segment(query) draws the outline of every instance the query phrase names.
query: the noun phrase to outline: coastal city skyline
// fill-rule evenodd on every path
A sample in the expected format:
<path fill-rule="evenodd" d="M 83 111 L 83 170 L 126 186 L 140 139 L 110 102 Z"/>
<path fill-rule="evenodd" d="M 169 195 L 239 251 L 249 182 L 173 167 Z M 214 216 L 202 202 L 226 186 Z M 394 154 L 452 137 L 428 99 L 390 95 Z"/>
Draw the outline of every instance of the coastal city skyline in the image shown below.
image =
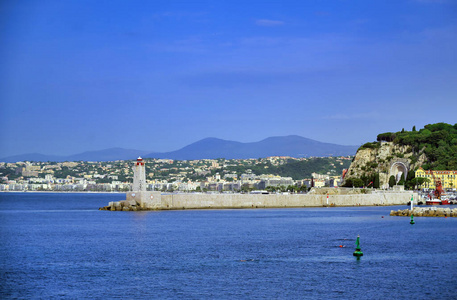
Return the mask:
<path fill-rule="evenodd" d="M 341 181 L 342 170 L 349 167 L 352 157 L 307 158 L 273 157 L 258 159 L 208 159 L 183 161 L 168 159 L 145 159 L 145 186 L 146 190 L 191 192 L 200 191 L 226 191 L 235 192 L 272 187 L 298 191 L 301 186 L 311 187 L 311 177 L 314 177 L 313 186 L 337 186 Z M 134 182 L 133 169 L 134 164 L 130 161 L 119 160 L 108 162 L 28 162 L 6 163 L 0 162 L 0 192 L 11 191 L 49 191 L 72 192 L 94 191 L 103 192 L 123 192 L 133 190 L 132 182 Z M 300 170 L 293 170 L 292 164 L 301 164 Z"/>
<path fill-rule="evenodd" d="M 456 123 L 457 63 L 455 56 L 457 49 L 457 5 L 454 1 L 403 0 L 399 1 L 271 1 L 201 1 L 189 3 L 182 1 L 124 2 L 42 1 L 1 2 L 0 11 L 4 17 L 0 22 L 0 157 L 30 153 L 65 155 L 117 147 L 155 152 L 172 151 L 208 137 L 241 142 L 256 142 L 272 136 L 297 135 L 319 141 L 344 145 L 358 145 L 375 140 L 378 133 L 411 129 L 438 122 Z"/>

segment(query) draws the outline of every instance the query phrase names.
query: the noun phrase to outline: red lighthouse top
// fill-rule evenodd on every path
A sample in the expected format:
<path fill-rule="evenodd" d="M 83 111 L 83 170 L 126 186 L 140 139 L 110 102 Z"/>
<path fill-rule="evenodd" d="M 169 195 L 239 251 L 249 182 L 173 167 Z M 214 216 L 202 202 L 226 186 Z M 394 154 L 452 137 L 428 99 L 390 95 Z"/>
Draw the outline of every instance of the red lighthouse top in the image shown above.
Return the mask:
<path fill-rule="evenodd" d="M 144 164 L 143 159 L 140 157 L 138 157 L 136 165 L 142 165 L 143 167 Z"/>

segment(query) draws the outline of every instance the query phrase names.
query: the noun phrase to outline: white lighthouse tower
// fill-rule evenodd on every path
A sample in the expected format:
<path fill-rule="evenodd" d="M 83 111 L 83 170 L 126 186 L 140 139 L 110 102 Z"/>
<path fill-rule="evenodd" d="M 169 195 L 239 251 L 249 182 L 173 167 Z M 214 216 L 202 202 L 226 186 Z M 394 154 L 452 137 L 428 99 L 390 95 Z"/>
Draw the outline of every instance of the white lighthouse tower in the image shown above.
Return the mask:
<path fill-rule="evenodd" d="M 114 211 L 115 210 L 142 210 L 157 209 L 161 207 L 161 193 L 153 191 L 146 191 L 146 174 L 145 163 L 141 157 L 138 158 L 133 167 L 133 184 L 132 191 L 126 193 L 126 201 L 117 202 L 119 207 L 115 207 Z"/>
<path fill-rule="evenodd" d="M 133 178 L 133 186 L 132 191 L 137 192 L 146 191 L 146 176 L 145 171 L 146 173 L 145 167 L 145 163 L 141 157 L 138 157 L 138 158 L 133 168 L 134 177 Z"/>

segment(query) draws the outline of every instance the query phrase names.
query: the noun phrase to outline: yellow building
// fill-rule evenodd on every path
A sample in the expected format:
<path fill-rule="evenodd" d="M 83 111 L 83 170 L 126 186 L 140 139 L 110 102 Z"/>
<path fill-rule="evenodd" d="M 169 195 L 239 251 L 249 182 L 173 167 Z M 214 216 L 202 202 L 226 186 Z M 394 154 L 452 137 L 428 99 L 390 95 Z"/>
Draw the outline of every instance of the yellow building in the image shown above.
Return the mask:
<path fill-rule="evenodd" d="M 433 175 L 431 170 L 426 170 L 419 168 L 415 173 L 415 177 L 422 177 L 430 179 L 430 183 L 425 183 L 420 186 L 420 188 L 425 188 L 434 189 L 436 188 L 435 183 L 433 176 L 434 174 L 435 179 L 440 179 L 443 189 L 450 189 L 457 188 L 457 171 L 442 170 L 438 171 L 433 171 Z"/>

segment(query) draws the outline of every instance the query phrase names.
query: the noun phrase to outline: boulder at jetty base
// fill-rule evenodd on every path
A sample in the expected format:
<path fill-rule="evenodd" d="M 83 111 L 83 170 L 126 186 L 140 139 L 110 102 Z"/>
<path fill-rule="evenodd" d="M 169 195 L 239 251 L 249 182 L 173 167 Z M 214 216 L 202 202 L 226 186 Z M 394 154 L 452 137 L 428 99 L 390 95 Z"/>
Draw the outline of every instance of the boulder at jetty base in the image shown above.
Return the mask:
<path fill-rule="evenodd" d="M 432 207 L 415 207 L 412 211 L 408 209 L 400 210 L 397 211 L 391 210 L 390 215 L 393 216 L 411 216 L 411 213 L 412 214 L 417 217 L 457 217 L 457 208 L 452 209 L 448 208 Z"/>

